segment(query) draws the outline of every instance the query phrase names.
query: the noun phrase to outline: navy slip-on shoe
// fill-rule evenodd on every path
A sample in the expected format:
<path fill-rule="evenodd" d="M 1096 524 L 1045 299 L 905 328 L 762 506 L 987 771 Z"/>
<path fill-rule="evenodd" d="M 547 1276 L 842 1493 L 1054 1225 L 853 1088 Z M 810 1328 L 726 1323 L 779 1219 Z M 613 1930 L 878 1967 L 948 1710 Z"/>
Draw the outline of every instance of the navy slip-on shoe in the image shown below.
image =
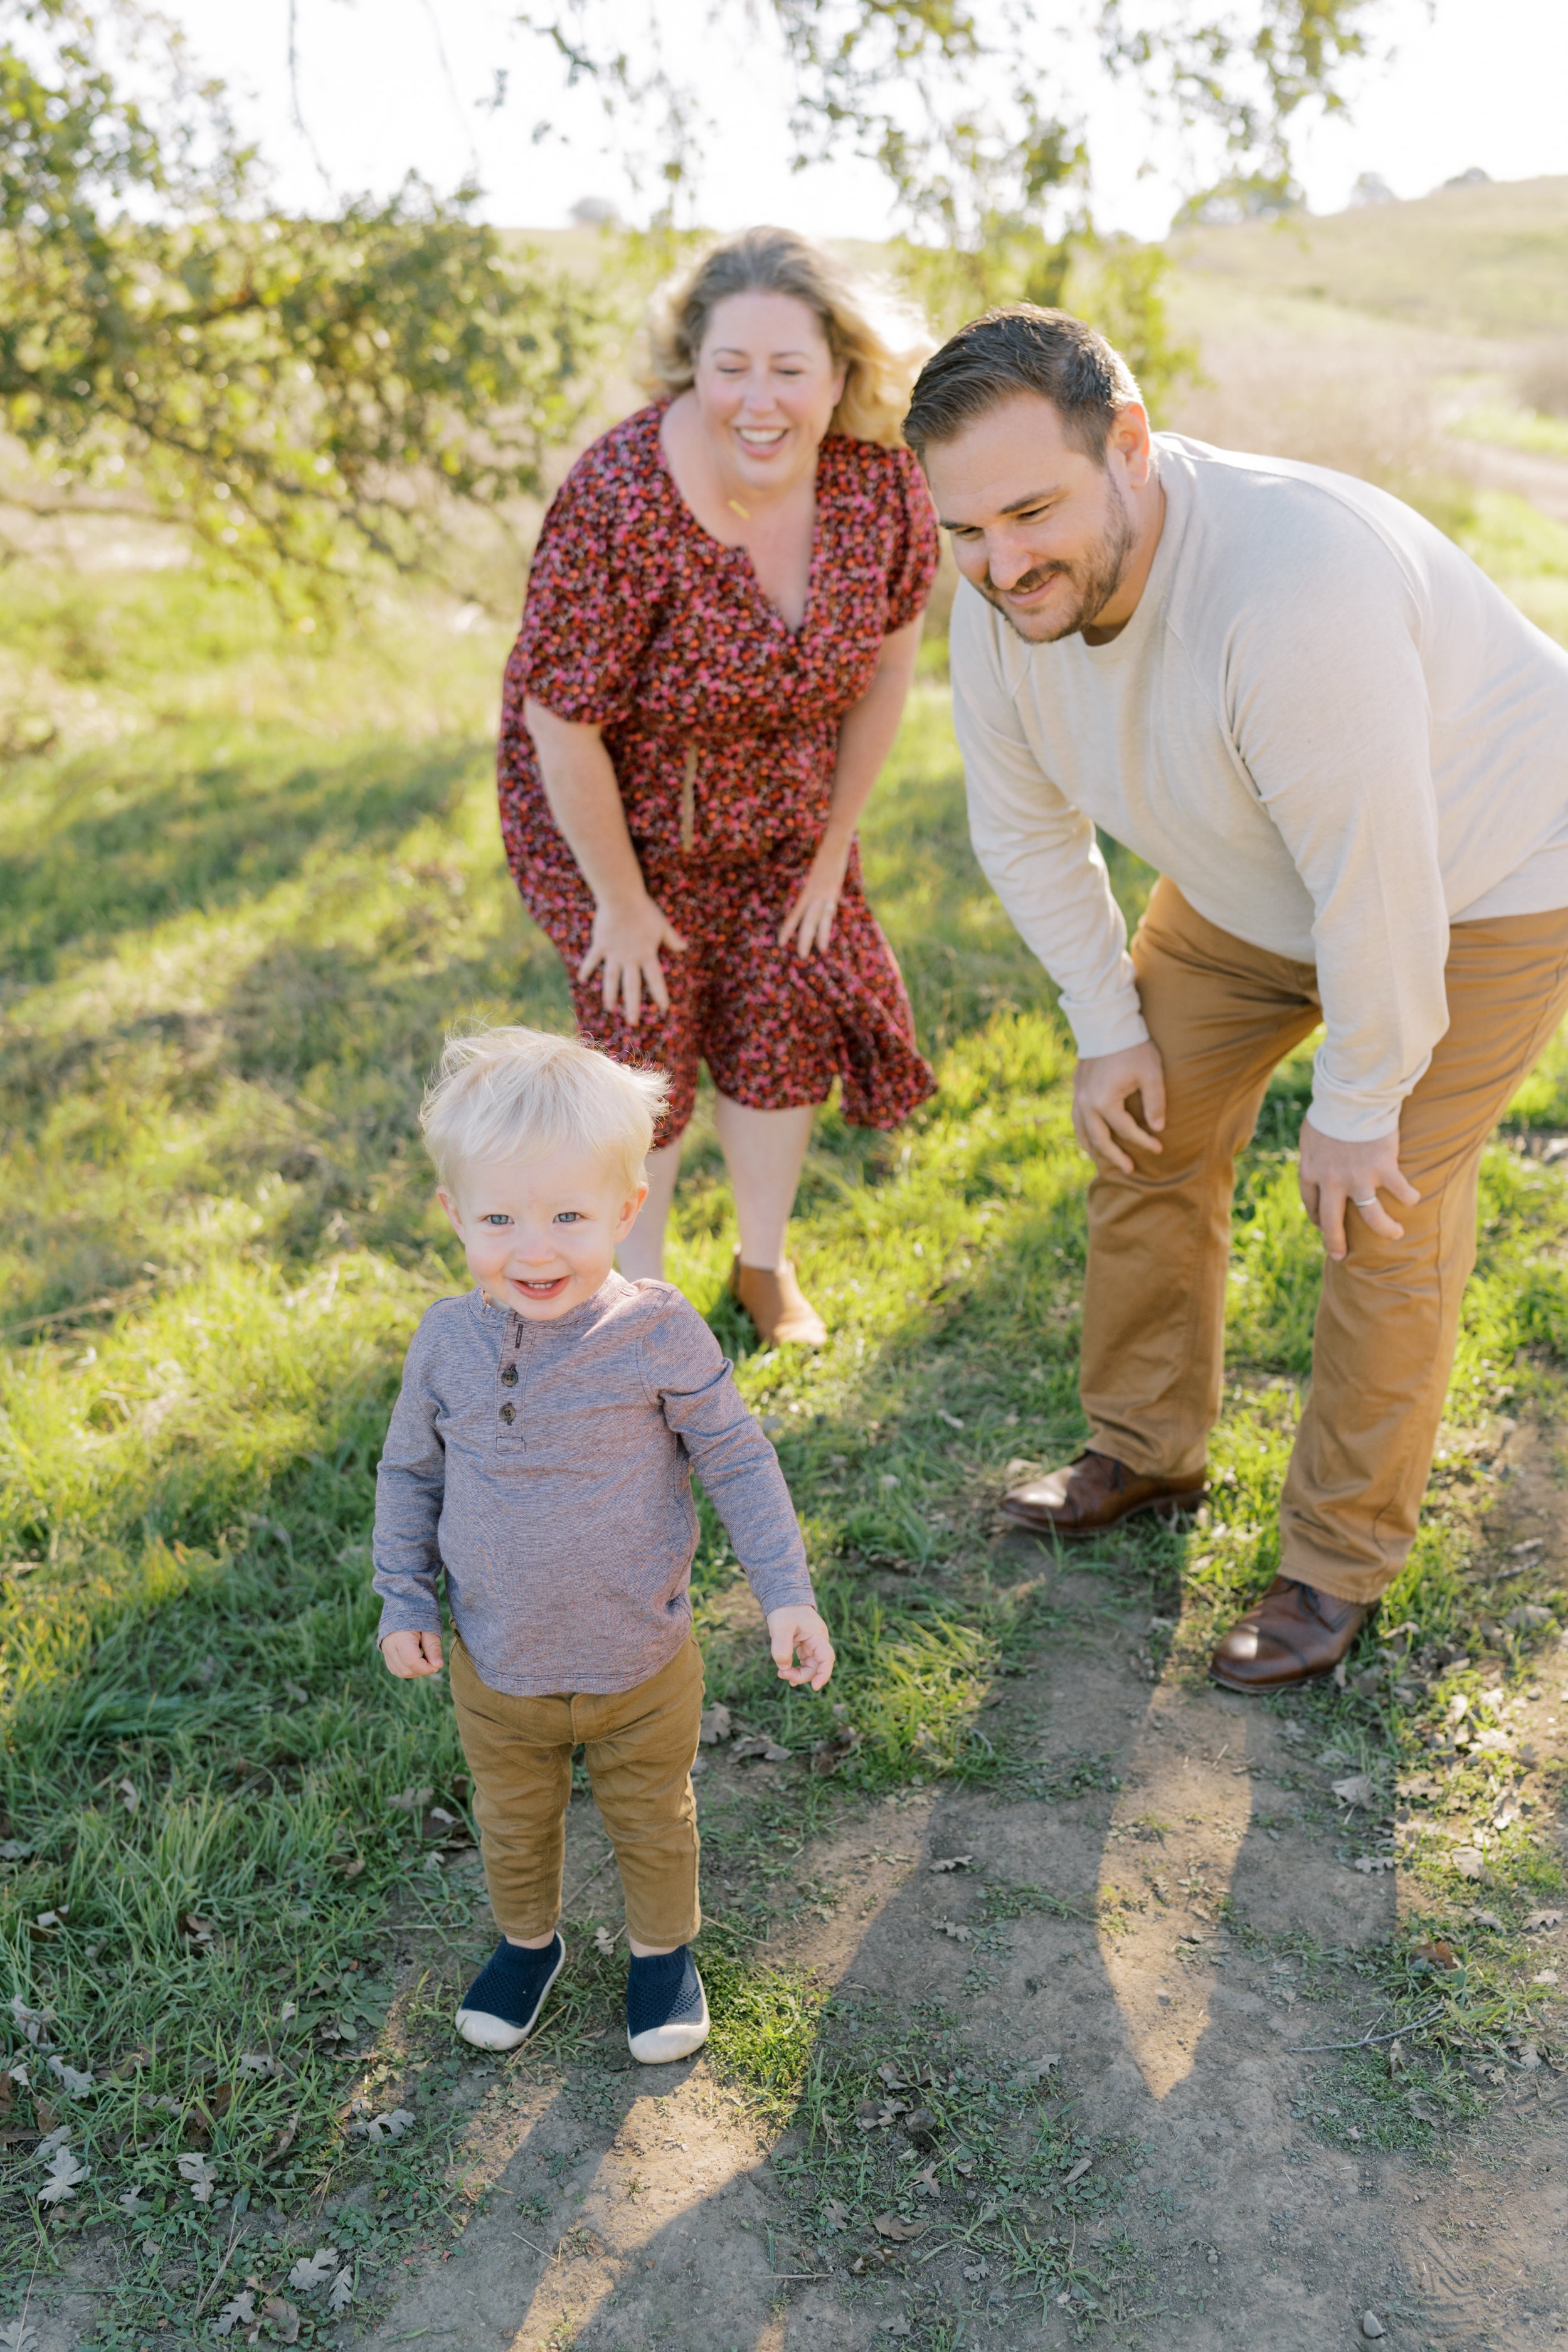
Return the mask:
<path fill-rule="evenodd" d="M 504 2052 L 521 2045 L 535 2026 L 546 1998 L 565 1961 L 564 1941 L 557 1931 L 551 1944 L 535 1950 L 511 1945 L 504 1937 L 464 1997 L 455 2019 L 457 2032 L 473 2046 Z"/>
<path fill-rule="evenodd" d="M 710 2019 L 704 1990 L 689 1946 L 681 1946 L 668 1954 L 631 1958 L 626 1988 L 627 2038 L 633 2057 L 648 2065 L 668 2063 L 691 2055 L 709 2038 Z"/>

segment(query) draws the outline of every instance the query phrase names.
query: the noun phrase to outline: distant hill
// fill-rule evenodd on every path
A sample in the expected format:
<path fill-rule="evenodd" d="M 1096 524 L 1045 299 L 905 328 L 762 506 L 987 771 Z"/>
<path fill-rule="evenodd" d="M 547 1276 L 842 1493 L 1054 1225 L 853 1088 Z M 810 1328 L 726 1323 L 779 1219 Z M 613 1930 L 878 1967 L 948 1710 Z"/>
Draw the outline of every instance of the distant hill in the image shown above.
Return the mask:
<path fill-rule="evenodd" d="M 1183 269 L 1230 281 L 1239 289 L 1315 298 L 1413 324 L 1504 339 L 1568 330 L 1568 175 L 1446 188 L 1418 200 L 1362 207 L 1324 217 L 1294 215 L 1278 222 L 1179 231 L 1168 246 Z"/>

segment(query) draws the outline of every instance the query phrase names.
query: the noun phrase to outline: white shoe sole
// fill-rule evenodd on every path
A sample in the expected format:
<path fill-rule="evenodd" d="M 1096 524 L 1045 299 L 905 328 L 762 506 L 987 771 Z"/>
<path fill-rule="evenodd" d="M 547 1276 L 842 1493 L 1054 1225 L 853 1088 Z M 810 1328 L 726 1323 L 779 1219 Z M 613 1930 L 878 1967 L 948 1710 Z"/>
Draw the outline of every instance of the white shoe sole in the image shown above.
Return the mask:
<path fill-rule="evenodd" d="M 638 2034 L 626 2033 L 632 2057 L 644 2065 L 669 2063 L 690 2055 L 709 2039 L 710 2021 L 704 1991 L 700 2017 L 649 2029 Z"/>
<path fill-rule="evenodd" d="M 471 2045 L 482 2049 L 503 2052 L 520 2047 L 536 2027 L 550 1991 L 563 1968 L 566 1955 L 563 1940 L 559 1959 L 542 1990 L 530 2025 L 519 2027 L 488 2011 L 459 2009 L 455 2017 L 456 2032 Z"/>

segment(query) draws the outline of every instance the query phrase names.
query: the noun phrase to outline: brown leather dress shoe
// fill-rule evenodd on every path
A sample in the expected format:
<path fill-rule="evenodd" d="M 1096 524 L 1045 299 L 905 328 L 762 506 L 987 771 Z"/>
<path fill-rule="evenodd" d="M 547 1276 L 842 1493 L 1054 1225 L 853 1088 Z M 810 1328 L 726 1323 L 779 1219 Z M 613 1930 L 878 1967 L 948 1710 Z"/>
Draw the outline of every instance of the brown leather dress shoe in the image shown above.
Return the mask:
<path fill-rule="evenodd" d="M 796 1344 L 816 1349 L 825 1344 L 827 1335 L 825 1323 L 802 1293 L 792 1265 L 788 1260 L 776 1272 L 743 1265 L 737 1250 L 731 1265 L 730 1291 L 751 1317 L 764 1345 Z"/>
<path fill-rule="evenodd" d="M 999 1507 L 1004 1515 L 1031 1530 L 1071 1539 L 1094 1537 L 1136 1513 L 1152 1510 L 1171 1515 L 1195 1508 L 1205 1495 L 1204 1477 L 1184 1484 L 1137 1474 L 1109 1455 L 1088 1449 L 1068 1465 L 1006 1493 Z"/>
<path fill-rule="evenodd" d="M 1210 1662 L 1210 1676 L 1224 1687 L 1245 1694 L 1267 1693 L 1299 1685 L 1331 1672 L 1347 1654 L 1372 1609 L 1340 1600 L 1300 1580 L 1280 1576 L 1258 1604 L 1233 1626 L 1218 1645 Z"/>

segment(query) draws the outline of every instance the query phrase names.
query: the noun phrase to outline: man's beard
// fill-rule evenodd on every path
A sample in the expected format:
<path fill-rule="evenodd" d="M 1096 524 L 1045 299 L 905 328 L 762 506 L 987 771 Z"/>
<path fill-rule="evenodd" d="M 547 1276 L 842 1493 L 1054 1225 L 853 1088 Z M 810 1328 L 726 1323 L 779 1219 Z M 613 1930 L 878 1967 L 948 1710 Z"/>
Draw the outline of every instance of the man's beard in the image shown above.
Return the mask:
<path fill-rule="evenodd" d="M 1121 586 L 1136 538 L 1131 520 L 1117 484 L 1107 476 L 1108 519 L 1104 531 L 1085 554 L 1075 562 L 1046 563 L 1024 574 L 1013 586 L 1012 593 L 1029 593 L 1057 576 L 1069 582 L 1076 593 L 1065 617 L 1043 634 L 1026 625 L 1032 616 L 1016 616 L 1005 599 L 987 576 L 977 583 L 983 594 L 994 604 L 1016 633 L 1027 643 L 1052 643 L 1091 627 Z"/>

